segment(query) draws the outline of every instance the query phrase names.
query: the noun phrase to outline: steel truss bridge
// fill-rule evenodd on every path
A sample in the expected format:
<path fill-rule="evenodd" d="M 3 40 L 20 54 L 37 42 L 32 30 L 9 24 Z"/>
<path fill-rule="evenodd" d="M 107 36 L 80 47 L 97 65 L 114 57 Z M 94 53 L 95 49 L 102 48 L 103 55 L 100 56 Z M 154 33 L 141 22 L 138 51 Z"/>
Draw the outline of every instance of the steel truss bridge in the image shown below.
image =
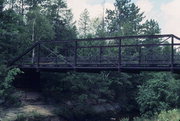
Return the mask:
<path fill-rule="evenodd" d="M 180 38 L 176 36 L 171 34 L 165 35 L 150 35 L 128 36 L 112 37 L 100 38 L 78 39 L 69 40 L 49 41 L 40 41 L 33 44 L 33 45 L 12 61 L 8 65 L 18 67 L 21 69 L 25 69 L 30 70 L 37 69 L 41 71 L 69 71 L 73 70 L 80 71 L 115 71 L 129 72 L 146 71 L 172 71 L 176 72 L 180 71 Z"/>

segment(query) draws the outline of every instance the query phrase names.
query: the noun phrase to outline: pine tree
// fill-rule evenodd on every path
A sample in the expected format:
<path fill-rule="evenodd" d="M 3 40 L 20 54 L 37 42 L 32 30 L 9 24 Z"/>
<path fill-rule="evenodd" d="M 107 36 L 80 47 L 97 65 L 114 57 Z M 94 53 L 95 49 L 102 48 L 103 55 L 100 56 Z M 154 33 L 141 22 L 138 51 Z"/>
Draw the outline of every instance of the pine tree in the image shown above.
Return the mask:
<path fill-rule="evenodd" d="M 133 3 L 130 2 L 130 0 L 116 0 L 115 4 L 115 10 L 107 10 L 107 15 L 106 19 L 108 31 L 110 35 L 136 35 L 140 33 L 141 23 L 143 19 L 143 13 L 140 13 L 140 9 Z"/>
<path fill-rule="evenodd" d="M 78 23 L 79 27 L 79 32 L 81 37 L 82 35 L 82 38 L 86 38 L 89 33 L 90 35 L 91 26 L 90 28 L 91 22 L 88 10 L 87 9 L 83 9 L 85 10 L 81 13 L 80 18 Z"/>
<path fill-rule="evenodd" d="M 54 40 L 66 40 L 74 38 L 76 38 L 76 31 L 75 22 L 73 20 L 73 16 L 71 10 L 67 8 L 67 3 L 62 0 L 55 0 L 53 1 L 46 1 L 43 6 L 44 7 L 43 10 L 44 14 L 48 17 L 50 21 L 53 26 L 55 32 L 55 36 Z"/>

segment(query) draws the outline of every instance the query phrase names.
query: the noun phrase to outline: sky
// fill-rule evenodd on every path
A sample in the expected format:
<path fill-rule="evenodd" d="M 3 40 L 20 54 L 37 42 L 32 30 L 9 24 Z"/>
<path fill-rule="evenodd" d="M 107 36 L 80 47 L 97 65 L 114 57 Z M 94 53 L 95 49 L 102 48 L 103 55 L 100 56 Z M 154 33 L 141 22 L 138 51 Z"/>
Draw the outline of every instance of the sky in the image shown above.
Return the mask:
<path fill-rule="evenodd" d="M 164 34 L 174 34 L 180 37 L 180 0 L 130 0 L 134 3 L 139 7 L 146 17 L 146 19 L 152 19 L 156 20 L 159 24 L 161 29 L 161 33 Z M 110 9 L 114 9 L 114 6 L 115 0 L 71 0 L 66 0 L 69 8 L 73 10 L 72 11 L 74 15 L 74 20 L 78 21 L 80 15 L 83 11 L 84 9 L 88 9 L 89 12 L 91 17 L 92 18 L 100 16 L 101 17 L 103 13 L 103 5 L 104 1 L 105 1 L 105 8 Z"/>

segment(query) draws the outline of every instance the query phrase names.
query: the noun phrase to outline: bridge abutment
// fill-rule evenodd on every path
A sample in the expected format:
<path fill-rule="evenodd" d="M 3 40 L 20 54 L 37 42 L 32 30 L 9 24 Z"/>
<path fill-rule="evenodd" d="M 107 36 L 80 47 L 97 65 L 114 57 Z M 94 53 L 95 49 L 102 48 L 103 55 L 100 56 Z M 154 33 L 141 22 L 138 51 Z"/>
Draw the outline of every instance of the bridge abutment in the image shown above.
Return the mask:
<path fill-rule="evenodd" d="M 13 83 L 16 88 L 21 88 L 25 89 L 34 90 L 40 91 L 41 90 L 40 77 L 40 71 L 32 70 L 23 70 L 24 73 L 17 76 L 14 82 L 15 83 Z"/>

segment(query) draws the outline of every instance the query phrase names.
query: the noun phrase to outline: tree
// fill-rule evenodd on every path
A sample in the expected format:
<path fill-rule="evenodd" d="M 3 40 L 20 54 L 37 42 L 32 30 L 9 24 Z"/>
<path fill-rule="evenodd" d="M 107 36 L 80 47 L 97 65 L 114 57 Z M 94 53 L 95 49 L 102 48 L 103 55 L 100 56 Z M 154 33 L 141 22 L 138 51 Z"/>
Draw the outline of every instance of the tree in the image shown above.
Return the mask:
<path fill-rule="evenodd" d="M 132 4 L 130 0 L 116 0 L 114 5 L 115 9 L 116 10 L 107 10 L 107 15 L 105 19 L 106 23 L 107 33 L 107 35 L 112 36 L 125 36 L 130 35 L 130 36 L 134 35 L 138 35 L 142 33 L 141 32 L 142 24 L 141 24 L 144 17 L 143 18 L 143 13 L 140 13 L 140 8 L 138 8 L 133 2 Z M 139 47 L 123 47 L 121 51 L 122 51 L 122 59 L 130 58 L 132 60 L 137 60 L 135 63 L 139 62 L 138 61 L 137 58 L 138 57 Z M 125 45 L 130 44 L 137 44 L 141 42 L 137 39 L 136 41 L 132 39 L 124 39 L 120 42 Z M 115 40 L 114 43 L 118 43 L 119 42 Z M 112 55 L 114 54 L 109 54 Z"/>
<path fill-rule="evenodd" d="M 46 3 L 42 6 L 44 6 L 44 10 L 43 11 L 45 15 L 49 18 L 50 22 L 53 26 L 55 34 L 55 36 L 54 40 L 64 40 L 62 39 L 66 40 L 74 38 L 76 38 L 76 29 L 75 22 L 73 22 L 73 16 L 71 10 L 67 8 L 67 4 L 62 0 L 55 0 L 53 1 L 46 1 Z"/>
<path fill-rule="evenodd" d="M 53 27 L 50 23 L 50 21 L 46 16 L 41 13 L 39 8 L 35 8 L 37 9 L 32 10 L 27 13 L 27 24 L 28 34 L 29 32 L 31 36 L 31 40 L 33 41 L 48 40 L 53 40 L 54 38 L 54 32 Z"/>
<path fill-rule="evenodd" d="M 133 3 L 130 2 L 130 0 L 116 0 L 116 1 L 114 5 L 116 9 L 114 10 L 107 10 L 107 18 L 106 16 L 107 27 L 109 31 L 107 32 L 111 35 L 115 35 L 113 34 L 120 35 L 135 35 L 140 34 L 141 23 L 144 17 L 143 18 L 143 13 L 140 13 L 140 9 Z"/>
<path fill-rule="evenodd" d="M 3 12 L 4 4 L 4 0 L 1 0 L 0 3 L 0 12 L 2 13 Z"/>
<path fill-rule="evenodd" d="M 19 38 L 21 36 L 21 32 L 23 32 L 22 25 L 19 24 L 22 23 L 22 20 L 20 16 L 15 13 L 12 9 L 8 9 L 10 10 L 6 10 L 2 12 L 1 16 L 0 29 L 1 34 L 0 39 L 0 43 L 1 47 L 0 49 L 2 53 L 7 54 L 7 56 L 5 56 L 6 60 L 11 59 L 15 56 L 15 52 L 19 53 L 18 52 L 17 47 L 18 49 L 20 41 Z M 8 48 L 9 49 L 4 49 L 4 48 Z"/>
<path fill-rule="evenodd" d="M 102 21 L 105 21 L 98 17 L 91 20 L 91 26 L 90 24 L 91 28 L 91 32 L 94 37 L 103 37 L 107 36 L 106 33 L 106 26 L 104 22 Z"/>
<path fill-rule="evenodd" d="M 78 25 L 79 25 L 79 32 L 81 37 L 82 35 L 82 38 L 87 37 L 88 34 L 90 34 L 91 27 L 90 26 L 91 23 L 89 13 L 87 9 L 83 9 L 85 10 L 81 13 Z"/>
<path fill-rule="evenodd" d="M 161 32 L 161 30 L 157 22 L 158 21 L 156 21 L 152 19 L 148 20 L 146 20 L 146 21 L 142 26 L 141 33 L 145 35 L 151 35 L 160 34 Z"/>
<path fill-rule="evenodd" d="M 157 61 L 160 60 L 165 57 L 165 53 L 164 55 L 162 51 L 163 47 L 157 46 L 144 46 L 146 47 L 142 48 L 141 49 L 142 60 L 144 58 L 146 58 L 149 63 L 151 60 L 152 65 L 153 64 L 155 60 L 155 63 L 159 62 Z M 160 34 L 160 28 L 157 22 L 156 21 L 151 19 L 152 20 L 146 20 L 146 21 L 142 26 L 141 33 L 145 35 L 153 35 Z M 161 40 L 162 39 L 156 38 L 147 38 L 141 41 L 142 44 L 158 44 L 162 43 Z M 146 63 L 146 59 L 144 62 Z M 161 61 L 160 63 L 162 63 Z"/>
<path fill-rule="evenodd" d="M 34 9 L 38 7 L 39 5 L 40 4 L 45 1 L 47 0 L 25 0 L 24 3 L 29 6 L 29 9 Z"/>
<path fill-rule="evenodd" d="M 20 31 L 21 33 L 21 28 L 22 27 L 18 26 L 21 21 L 20 17 L 11 9 L 9 10 L 3 10 L 4 8 L 4 1 L 0 1 L 0 16 L 1 14 L 0 21 L 0 59 L 1 57 L 0 62 L 0 105 L 4 105 L 9 106 L 12 104 L 16 104 L 17 102 L 17 101 L 12 95 L 14 91 L 12 84 L 12 82 L 17 74 L 21 72 L 19 69 L 11 69 L 7 67 L 7 64 L 9 60 L 13 58 L 17 51 L 17 48 L 19 43 L 18 39 Z"/>

